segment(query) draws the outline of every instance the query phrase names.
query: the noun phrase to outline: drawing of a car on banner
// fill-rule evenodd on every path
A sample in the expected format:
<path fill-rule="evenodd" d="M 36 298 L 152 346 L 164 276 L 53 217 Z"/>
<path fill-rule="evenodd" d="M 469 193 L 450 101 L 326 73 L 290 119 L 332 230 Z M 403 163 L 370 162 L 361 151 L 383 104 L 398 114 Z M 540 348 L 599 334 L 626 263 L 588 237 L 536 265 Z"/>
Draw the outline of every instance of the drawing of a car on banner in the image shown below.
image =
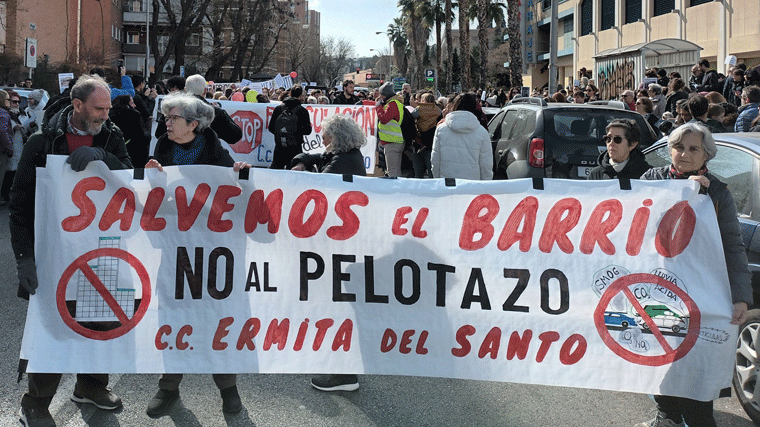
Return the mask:
<path fill-rule="evenodd" d="M 684 333 L 688 328 L 689 316 L 683 316 L 673 311 L 667 305 L 647 305 L 643 309 L 661 331 L 671 331 L 675 334 Z M 639 326 L 646 331 L 651 327 L 649 325 L 642 316 L 636 316 L 636 321 Z"/>
<path fill-rule="evenodd" d="M 623 312 L 605 311 L 604 316 L 605 325 L 609 327 L 618 328 L 622 328 L 624 329 L 630 326 L 634 326 L 638 325 L 637 319 Z"/>

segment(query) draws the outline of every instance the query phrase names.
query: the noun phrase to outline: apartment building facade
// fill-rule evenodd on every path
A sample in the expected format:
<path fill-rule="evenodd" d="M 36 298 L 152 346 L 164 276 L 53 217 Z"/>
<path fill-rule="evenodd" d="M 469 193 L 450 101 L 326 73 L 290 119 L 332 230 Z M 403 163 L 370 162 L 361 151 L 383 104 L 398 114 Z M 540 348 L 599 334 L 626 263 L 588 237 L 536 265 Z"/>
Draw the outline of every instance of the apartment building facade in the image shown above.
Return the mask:
<path fill-rule="evenodd" d="M 760 0 L 559 0 L 557 17 L 558 73 L 559 83 L 571 86 L 578 77 L 578 70 L 586 67 L 606 98 L 616 97 L 624 90 L 637 87 L 643 77 L 644 70 L 653 67 L 679 72 L 688 79 L 691 66 L 701 58 L 706 58 L 718 72 L 726 73 L 725 57 L 732 55 L 750 67 L 760 65 Z M 548 81 L 548 69 L 551 22 L 551 0 L 522 0 L 521 23 L 525 86 L 542 88 Z"/>

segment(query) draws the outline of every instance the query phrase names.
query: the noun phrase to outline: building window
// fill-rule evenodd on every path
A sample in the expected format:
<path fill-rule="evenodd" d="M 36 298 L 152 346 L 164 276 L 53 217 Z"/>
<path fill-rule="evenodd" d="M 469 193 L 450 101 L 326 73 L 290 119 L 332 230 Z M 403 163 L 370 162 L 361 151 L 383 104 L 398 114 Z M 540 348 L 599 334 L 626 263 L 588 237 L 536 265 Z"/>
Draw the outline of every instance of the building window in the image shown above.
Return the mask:
<path fill-rule="evenodd" d="M 708 3 L 714 0 L 691 0 L 690 5 L 691 6 L 696 6 L 702 4 Z"/>
<path fill-rule="evenodd" d="M 583 0 L 581 7 L 581 36 L 587 35 L 592 33 L 593 29 L 593 0 Z"/>
<path fill-rule="evenodd" d="M 675 0 L 654 0 L 654 11 L 653 16 L 658 16 L 666 14 L 670 12 L 675 9 Z"/>
<path fill-rule="evenodd" d="M 200 34 L 196 33 L 192 33 L 187 39 L 186 46 L 200 46 Z"/>
<path fill-rule="evenodd" d="M 615 0 L 601 0 L 601 17 L 600 30 L 606 30 L 612 28 L 615 24 Z"/>
<path fill-rule="evenodd" d="M 135 31 L 128 31 L 127 34 L 127 39 L 126 43 L 129 44 L 140 44 L 140 37 L 139 32 Z"/>
<path fill-rule="evenodd" d="M 642 17 L 642 0 L 625 0 L 625 23 L 628 24 L 636 22 Z"/>
<path fill-rule="evenodd" d="M 552 4 L 551 0 L 542 0 L 542 7 L 543 9 L 547 9 L 551 8 Z"/>

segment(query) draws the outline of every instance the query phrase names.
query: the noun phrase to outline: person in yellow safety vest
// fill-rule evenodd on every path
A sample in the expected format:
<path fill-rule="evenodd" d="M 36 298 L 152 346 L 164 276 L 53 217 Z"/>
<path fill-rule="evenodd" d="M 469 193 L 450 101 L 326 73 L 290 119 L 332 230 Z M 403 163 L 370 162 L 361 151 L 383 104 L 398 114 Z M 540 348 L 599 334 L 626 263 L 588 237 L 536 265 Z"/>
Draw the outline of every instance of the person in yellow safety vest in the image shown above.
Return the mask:
<path fill-rule="evenodd" d="M 376 104 L 376 110 L 378 121 L 378 138 L 384 151 L 387 170 L 387 175 L 392 178 L 400 176 L 401 172 L 401 165 L 404 148 L 404 140 L 400 124 L 403 118 L 403 114 L 407 113 L 403 105 L 403 98 L 395 93 L 392 82 L 387 82 L 380 87 L 380 99 Z"/>

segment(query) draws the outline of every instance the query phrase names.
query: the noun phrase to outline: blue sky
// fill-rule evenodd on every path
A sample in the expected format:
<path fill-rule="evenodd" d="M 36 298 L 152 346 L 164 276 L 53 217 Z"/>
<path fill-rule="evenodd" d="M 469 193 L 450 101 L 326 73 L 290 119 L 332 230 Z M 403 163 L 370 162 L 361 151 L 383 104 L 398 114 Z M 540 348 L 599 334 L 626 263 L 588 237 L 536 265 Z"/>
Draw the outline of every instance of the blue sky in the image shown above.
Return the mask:
<path fill-rule="evenodd" d="M 321 12 L 321 37 L 326 38 L 330 36 L 349 39 L 354 43 L 356 57 L 372 56 L 376 53 L 369 49 L 388 50 L 389 44 L 388 38 L 385 34 L 388 27 L 399 14 L 396 0 L 309 0 L 309 8 Z M 375 35 L 379 31 L 383 31 L 382 35 Z"/>
<path fill-rule="evenodd" d="M 309 0 L 309 8 L 321 12 L 321 38 L 332 36 L 352 40 L 355 48 L 356 57 L 370 57 L 376 54 L 369 49 L 389 51 L 389 41 L 386 33 L 389 25 L 400 15 L 396 0 Z M 453 28 L 457 28 L 455 12 Z M 383 34 L 375 35 L 380 30 Z"/>

